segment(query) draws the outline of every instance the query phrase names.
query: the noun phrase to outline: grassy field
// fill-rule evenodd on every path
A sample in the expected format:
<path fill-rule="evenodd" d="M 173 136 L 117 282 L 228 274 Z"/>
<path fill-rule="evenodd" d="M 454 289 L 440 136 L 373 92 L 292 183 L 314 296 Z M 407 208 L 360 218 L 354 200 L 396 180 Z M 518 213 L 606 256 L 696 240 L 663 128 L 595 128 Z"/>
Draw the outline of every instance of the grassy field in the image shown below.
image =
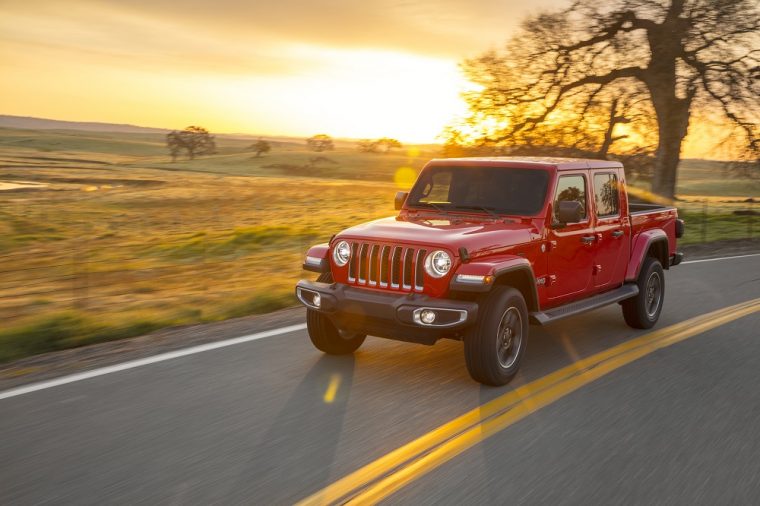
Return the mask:
<path fill-rule="evenodd" d="M 678 184 L 678 193 L 680 197 L 689 200 L 703 199 L 706 197 L 715 201 L 722 200 L 731 200 L 730 197 L 753 197 L 757 198 L 760 194 L 760 177 L 750 180 L 740 177 L 731 172 L 729 164 L 702 160 L 683 160 L 680 166 Z"/>
<path fill-rule="evenodd" d="M 0 129 L 0 362 L 30 354 L 140 334 L 165 326 L 210 321 L 273 310 L 293 303 L 292 286 L 303 274 L 300 267 L 305 249 L 349 225 L 393 214 L 393 193 L 411 183 L 398 174 L 414 174 L 430 158 L 440 155 L 433 146 L 419 146 L 385 154 L 359 154 L 350 143 L 338 143 L 336 151 L 317 153 L 307 151 L 303 143 L 286 139 L 272 139 L 273 152 L 258 158 L 246 149 L 255 139 L 230 136 L 217 138 L 219 154 L 190 161 L 170 162 L 161 135 Z M 694 201 L 705 195 L 737 198 L 760 194 L 746 182 L 725 178 L 718 163 L 686 161 L 681 176 L 681 189 Z M 749 225 L 732 214 L 731 204 L 714 204 L 710 219 L 716 220 L 708 239 L 743 236 Z M 699 218 L 702 204 L 684 203 L 692 217 Z M 702 239 L 689 235 L 686 242 Z"/>

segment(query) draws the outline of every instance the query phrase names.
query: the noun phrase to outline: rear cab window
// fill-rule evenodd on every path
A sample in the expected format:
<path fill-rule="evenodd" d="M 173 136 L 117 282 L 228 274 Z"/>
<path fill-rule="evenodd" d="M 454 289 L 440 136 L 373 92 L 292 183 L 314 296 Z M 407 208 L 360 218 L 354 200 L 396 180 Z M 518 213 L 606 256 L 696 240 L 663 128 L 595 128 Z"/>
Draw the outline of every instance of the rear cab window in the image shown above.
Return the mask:
<path fill-rule="evenodd" d="M 594 187 L 594 195 L 596 211 L 596 217 L 603 218 L 619 216 L 620 212 L 620 195 L 617 175 L 613 172 L 603 172 L 601 173 L 595 173 L 593 177 Z"/>

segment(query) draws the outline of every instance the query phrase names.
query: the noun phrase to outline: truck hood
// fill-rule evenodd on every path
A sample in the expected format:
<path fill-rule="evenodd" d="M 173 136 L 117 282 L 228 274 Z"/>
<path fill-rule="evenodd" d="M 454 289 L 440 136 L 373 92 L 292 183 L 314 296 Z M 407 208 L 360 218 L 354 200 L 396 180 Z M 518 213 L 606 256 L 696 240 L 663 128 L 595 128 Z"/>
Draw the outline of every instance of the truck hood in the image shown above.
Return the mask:
<path fill-rule="evenodd" d="M 360 241 L 376 242 L 403 245 L 417 245 L 439 247 L 457 253 L 459 248 L 464 247 L 472 257 L 481 252 L 491 251 L 529 242 L 539 238 L 538 231 L 534 225 L 530 223 L 505 220 L 482 219 L 466 217 L 438 217 L 434 218 L 401 216 L 376 220 L 346 229 L 337 236 L 342 239 L 354 239 Z"/>

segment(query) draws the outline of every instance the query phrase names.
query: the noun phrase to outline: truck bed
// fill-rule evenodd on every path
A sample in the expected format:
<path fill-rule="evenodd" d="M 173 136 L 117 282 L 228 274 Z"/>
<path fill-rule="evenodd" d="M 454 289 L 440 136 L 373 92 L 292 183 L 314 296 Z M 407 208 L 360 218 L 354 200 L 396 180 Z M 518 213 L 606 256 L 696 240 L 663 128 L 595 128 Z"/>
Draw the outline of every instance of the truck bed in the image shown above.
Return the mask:
<path fill-rule="evenodd" d="M 663 211 L 675 209 L 673 207 L 656 204 L 646 203 L 631 202 L 629 205 L 629 214 L 631 215 L 640 214 L 658 211 Z"/>
<path fill-rule="evenodd" d="M 650 229 L 662 228 L 668 236 L 669 248 L 668 254 L 673 255 L 676 251 L 676 238 L 675 234 L 677 215 L 677 211 L 675 207 L 648 203 L 635 203 L 629 203 L 629 213 L 631 225 L 632 242 L 642 233 Z"/>

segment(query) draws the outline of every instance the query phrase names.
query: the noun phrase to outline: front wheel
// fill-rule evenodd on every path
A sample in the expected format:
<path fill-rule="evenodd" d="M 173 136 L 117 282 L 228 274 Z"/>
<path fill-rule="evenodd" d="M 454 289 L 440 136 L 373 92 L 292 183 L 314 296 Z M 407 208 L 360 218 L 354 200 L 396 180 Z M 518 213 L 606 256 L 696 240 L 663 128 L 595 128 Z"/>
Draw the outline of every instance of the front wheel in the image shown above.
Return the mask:
<path fill-rule="evenodd" d="M 501 286 L 493 288 L 482 305 L 478 323 L 470 331 L 464 341 L 465 359 L 469 373 L 474 380 L 487 385 L 500 386 L 508 383 L 517 372 L 526 348 L 528 333 L 528 315 L 526 303 L 521 293 L 514 288 Z"/>
<path fill-rule="evenodd" d="M 366 336 L 359 334 L 350 334 L 340 330 L 324 315 L 315 310 L 307 309 L 307 329 L 311 342 L 316 348 L 325 353 L 332 355 L 341 355 L 350 354 L 357 350 L 363 343 Z M 333 279 L 331 273 L 325 273 L 320 275 L 317 281 L 327 283 L 332 283 Z"/>
<path fill-rule="evenodd" d="M 623 315 L 626 322 L 630 327 L 640 329 L 648 329 L 654 326 L 658 320 L 662 310 L 665 290 L 664 273 L 661 263 L 655 258 L 647 257 L 642 266 L 637 282 L 640 291 L 637 296 L 622 302 Z"/>

